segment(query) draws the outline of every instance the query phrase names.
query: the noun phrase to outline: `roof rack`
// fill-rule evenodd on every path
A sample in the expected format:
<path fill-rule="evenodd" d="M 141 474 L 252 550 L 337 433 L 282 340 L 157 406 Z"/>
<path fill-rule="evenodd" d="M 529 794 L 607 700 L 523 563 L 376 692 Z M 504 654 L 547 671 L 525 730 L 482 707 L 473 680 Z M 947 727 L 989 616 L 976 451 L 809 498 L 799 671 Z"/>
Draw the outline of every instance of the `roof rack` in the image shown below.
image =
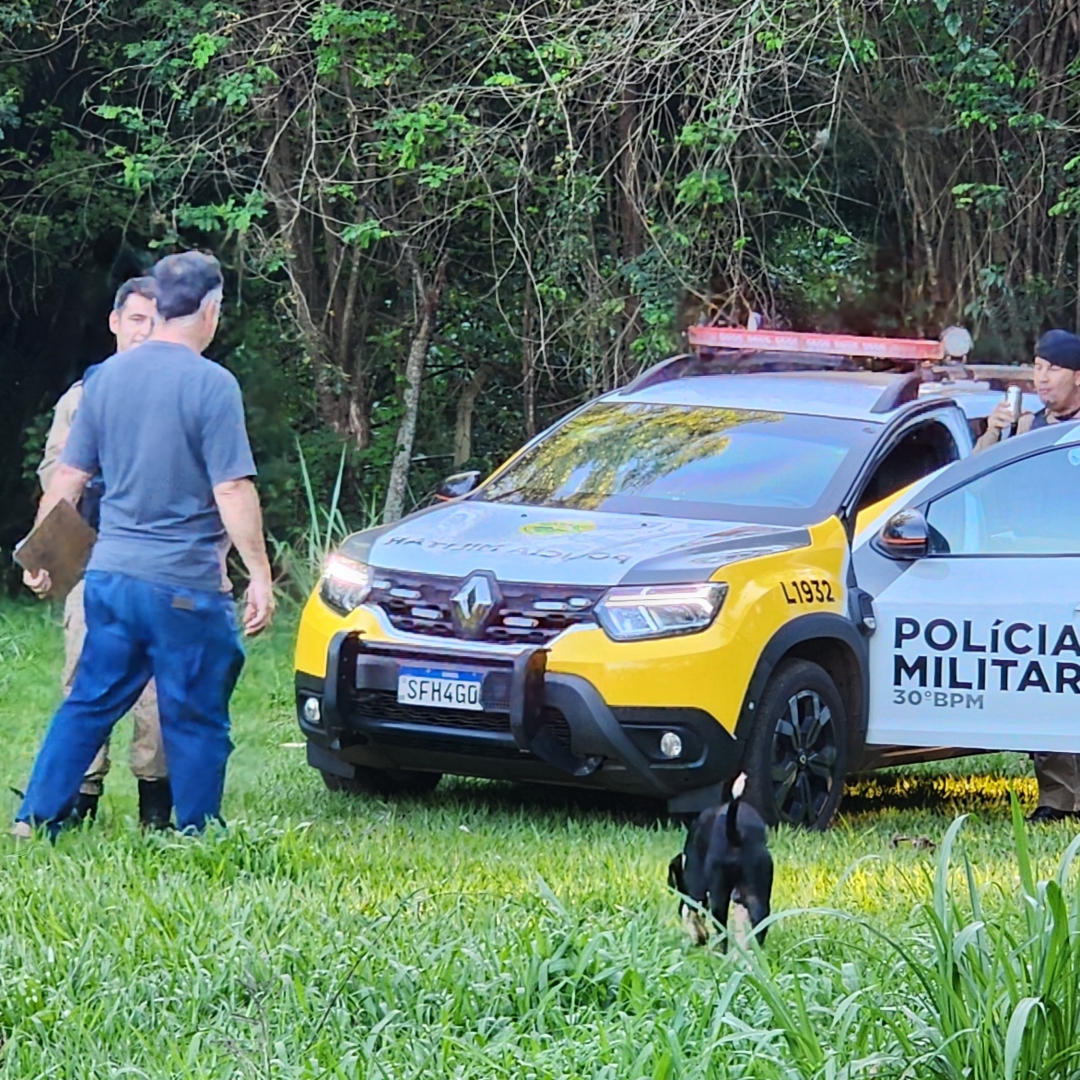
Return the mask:
<path fill-rule="evenodd" d="M 1026 392 L 1034 389 L 1034 366 L 1030 364 L 965 363 L 948 363 L 932 367 L 926 376 L 926 381 L 943 385 L 952 385 L 968 383 L 975 387 L 997 390 L 1003 390 L 1010 384 L 1020 385 Z"/>
<path fill-rule="evenodd" d="M 902 405 L 918 400 L 922 380 L 918 372 L 913 372 L 897 377 L 895 383 L 885 389 L 870 411 L 874 414 L 883 414 L 891 411 Z"/>

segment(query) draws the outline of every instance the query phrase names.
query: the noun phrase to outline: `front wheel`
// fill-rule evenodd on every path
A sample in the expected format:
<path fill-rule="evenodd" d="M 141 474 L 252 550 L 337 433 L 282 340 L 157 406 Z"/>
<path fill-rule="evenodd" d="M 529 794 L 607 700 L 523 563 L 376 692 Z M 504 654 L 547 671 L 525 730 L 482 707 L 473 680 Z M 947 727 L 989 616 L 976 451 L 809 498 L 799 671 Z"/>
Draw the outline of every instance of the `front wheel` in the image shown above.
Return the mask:
<path fill-rule="evenodd" d="M 368 795 L 386 796 L 405 795 L 424 795 L 433 791 L 441 780 L 442 774 L 402 770 L 382 770 L 356 765 L 354 778 L 347 778 L 331 772 L 320 770 L 324 783 L 329 790 L 344 792 L 355 796 Z"/>
<path fill-rule="evenodd" d="M 780 664 L 765 687 L 749 741 L 745 761 L 747 800 L 757 808 L 769 825 L 782 822 L 822 831 L 831 823 L 841 801 L 848 760 L 848 720 L 842 699 L 832 679 L 822 667 L 809 661 L 794 659 Z"/>

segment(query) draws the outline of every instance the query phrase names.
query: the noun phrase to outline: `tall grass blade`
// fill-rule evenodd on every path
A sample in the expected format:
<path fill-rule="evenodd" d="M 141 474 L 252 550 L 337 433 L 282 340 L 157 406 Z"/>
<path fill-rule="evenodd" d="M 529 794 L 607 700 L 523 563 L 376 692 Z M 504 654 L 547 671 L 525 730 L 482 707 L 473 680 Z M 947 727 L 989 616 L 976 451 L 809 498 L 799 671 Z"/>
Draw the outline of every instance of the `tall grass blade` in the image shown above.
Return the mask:
<path fill-rule="evenodd" d="M 323 545 L 321 535 L 318 512 L 314 490 L 303 449 L 298 438 L 297 443 L 298 457 L 304 489 L 308 506 L 308 540 L 309 558 L 312 551 L 321 549 Z"/>
<path fill-rule="evenodd" d="M 1080 849 L 1080 834 L 1078 834 L 1069 845 L 1061 858 L 1056 876 L 1057 883 L 1064 889 L 1066 885 L 1067 878 L 1074 862 Z"/>
<path fill-rule="evenodd" d="M 298 440 L 297 449 L 301 476 L 308 513 L 308 519 L 298 544 L 275 541 L 275 561 L 283 567 L 286 577 L 296 594 L 303 598 L 311 593 L 318 581 L 327 560 L 334 550 L 350 534 L 340 508 L 348 449 L 343 446 L 328 506 L 321 507 L 302 447 Z M 365 517 L 371 517 L 365 505 Z"/>
<path fill-rule="evenodd" d="M 1023 1041 L 1029 1018 L 1034 1011 L 1042 1011 L 1042 1003 L 1038 997 L 1027 997 L 1020 1001 L 1014 1010 L 1007 1029 L 1005 1041 L 1004 1080 L 1015 1080 L 1018 1060 L 1023 1049 Z"/>
<path fill-rule="evenodd" d="M 934 909 L 943 930 L 947 930 L 950 923 L 949 914 L 949 893 L 948 884 L 952 851 L 958 834 L 967 818 L 967 814 L 957 817 L 947 831 L 939 851 L 935 875 L 934 892 Z"/>
<path fill-rule="evenodd" d="M 1017 857 L 1017 864 L 1023 890 L 1028 898 L 1036 895 L 1035 879 L 1031 863 L 1030 852 L 1022 809 L 1015 790 L 1011 788 L 1010 793 L 1011 810 L 1014 840 Z"/>

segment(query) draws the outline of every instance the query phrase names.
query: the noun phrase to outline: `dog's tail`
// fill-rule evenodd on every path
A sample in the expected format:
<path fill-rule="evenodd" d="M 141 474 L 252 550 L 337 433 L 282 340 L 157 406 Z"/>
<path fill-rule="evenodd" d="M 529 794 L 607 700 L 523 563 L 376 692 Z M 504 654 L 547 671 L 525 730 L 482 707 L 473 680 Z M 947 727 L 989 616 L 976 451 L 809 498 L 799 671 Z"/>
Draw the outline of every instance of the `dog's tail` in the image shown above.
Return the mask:
<path fill-rule="evenodd" d="M 732 785 L 732 795 L 725 816 L 726 835 L 729 847 L 741 846 L 741 835 L 738 829 L 738 807 L 745 789 L 746 777 L 745 773 L 739 773 Z"/>

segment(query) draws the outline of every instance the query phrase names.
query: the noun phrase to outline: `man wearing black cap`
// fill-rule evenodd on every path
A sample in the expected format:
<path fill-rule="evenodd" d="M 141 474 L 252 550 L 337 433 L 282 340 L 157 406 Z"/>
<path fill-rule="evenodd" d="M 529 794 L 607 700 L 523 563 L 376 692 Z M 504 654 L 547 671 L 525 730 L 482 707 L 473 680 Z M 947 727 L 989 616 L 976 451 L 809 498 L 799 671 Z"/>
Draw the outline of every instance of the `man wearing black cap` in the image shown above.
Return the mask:
<path fill-rule="evenodd" d="M 976 452 L 984 450 L 1000 441 L 1002 433 L 1016 424 L 1017 435 L 1055 423 L 1075 419 L 1080 415 L 1080 336 L 1063 330 L 1051 330 L 1044 334 L 1038 342 L 1034 367 L 1034 383 L 1044 408 L 1035 414 L 1023 413 L 1017 423 L 1006 401 L 999 404 L 989 416 L 987 430 L 975 445 Z"/>
<path fill-rule="evenodd" d="M 148 342 L 105 361 L 87 387 L 62 457 L 38 510 L 42 519 L 60 499 L 77 500 L 91 476 L 100 470 L 104 484 L 100 529 L 85 579 L 86 641 L 70 695 L 57 712 L 36 761 L 14 831 L 25 836 L 42 824 L 54 834 L 74 804 L 83 772 L 120 717 L 129 710 L 152 676 L 156 680 L 162 733 L 179 829 L 199 828 L 218 819 L 230 744 L 228 702 L 244 660 L 232 599 L 221 587 L 223 557 L 230 541 L 237 548 L 251 578 L 242 626 L 249 636 L 268 626 L 273 614 L 272 587 L 239 386 L 231 373 L 201 355 L 216 333 L 222 296 L 222 275 L 216 259 L 195 251 L 162 259 L 154 268 L 160 320 Z"/>
<path fill-rule="evenodd" d="M 1023 413 L 1016 424 L 1016 433 L 1021 434 L 1052 424 L 1080 418 L 1080 337 L 1065 330 L 1050 330 L 1038 342 L 1034 367 L 1034 383 L 1044 408 L 1035 414 Z M 1039 787 L 1039 805 L 1029 819 L 1034 822 L 1047 823 L 1080 817 L 1080 755 L 1061 753 L 1035 753 L 1034 757 L 1035 773 Z M 1001 402 L 989 416 L 987 432 L 975 444 L 976 453 L 1000 442 L 1001 434 L 1013 425 L 1014 421 L 1008 402 Z"/>

